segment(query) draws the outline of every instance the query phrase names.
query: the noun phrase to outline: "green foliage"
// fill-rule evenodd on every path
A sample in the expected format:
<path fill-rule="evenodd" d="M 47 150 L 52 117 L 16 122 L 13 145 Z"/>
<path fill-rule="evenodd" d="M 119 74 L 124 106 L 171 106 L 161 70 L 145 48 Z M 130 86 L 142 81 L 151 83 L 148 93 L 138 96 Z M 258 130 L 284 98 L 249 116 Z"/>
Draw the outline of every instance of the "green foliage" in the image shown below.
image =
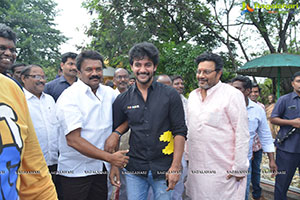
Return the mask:
<path fill-rule="evenodd" d="M 56 15 L 55 6 L 56 8 L 56 3 L 50 0 L 1 0 L 0 9 L 0 23 L 3 23 L 11 27 L 17 34 L 17 48 L 18 52 L 17 57 L 17 62 L 22 62 L 28 64 L 39 64 L 45 67 L 52 67 L 56 68 L 60 58 L 59 45 L 67 39 L 62 35 L 60 31 L 55 29 L 54 18 Z"/>
<path fill-rule="evenodd" d="M 198 46 L 192 46 L 194 45 L 184 43 L 180 44 L 176 44 L 173 42 L 168 43 L 162 43 L 157 45 L 160 51 L 160 62 L 157 70 L 157 74 L 177 75 L 181 75 L 183 77 L 185 84 L 185 92 L 189 93 L 190 92 L 197 87 L 196 73 L 197 67 L 194 61 L 196 57 L 205 51 L 205 48 Z"/>
<path fill-rule="evenodd" d="M 263 84 L 259 84 L 259 85 L 261 89 L 260 96 L 258 100 L 258 101 L 264 104 L 264 105 L 268 104 L 268 95 L 272 94 L 273 92 L 273 90 L 272 79 L 269 79 L 269 78 L 265 80 Z"/>
<path fill-rule="evenodd" d="M 57 72 L 58 71 L 56 67 L 43 67 L 44 72 L 47 77 L 47 82 L 48 82 L 56 78 Z"/>
<path fill-rule="evenodd" d="M 184 77 L 186 85 L 186 91 L 189 92 L 197 87 L 197 82 L 195 76 L 196 68 L 194 59 L 204 51 L 211 51 L 219 45 L 219 40 L 215 38 L 211 30 L 203 26 L 203 22 L 208 21 L 213 18 L 210 11 L 202 4 L 197 0 L 104 0 L 86 0 L 83 4 L 91 13 L 99 15 L 92 22 L 87 34 L 92 37 L 92 41 L 88 48 L 94 49 L 100 52 L 107 57 L 110 66 L 115 67 L 119 66 L 124 63 L 128 63 L 128 58 L 127 54 L 130 48 L 136 43 L 147 41 L 154 43 L 160 51 L 160 61 L 157 74 L 180 75 Z M 230 77 L 231 72 L 225 72 L 224 77 Z M 217 28 L 213 32 L 220 32 Z M 129 64 L 124 65 L 129 69 Z"/>
<path fill-rule="evenodd" d="M 197 68 L 195 60 L 199 55 L 206 51 L 209 51 L 210 49 L 197 45 L 193 45 L 186 43 L 176 44 L 173 42 L 168 43 L 156 44 L 160 51 L 161 56 L 160 57 L 160 62 L 157 70 L 157 74 L 179 75 L 181 75 L 185 82 L 185 92 L 189 93 L 193 90 L 198 87 L 198 82 L 196 78 L 196 74 Z M 223 58 L 224 62 L 224 66 L 223 73 L 221 80 L 224 82 L 228 81 L 234 77 L 235 77 L 235 73 L 233 67 L 231 63 L 228 59 L 228 55 L 224 54 L 220 54 Z"/>

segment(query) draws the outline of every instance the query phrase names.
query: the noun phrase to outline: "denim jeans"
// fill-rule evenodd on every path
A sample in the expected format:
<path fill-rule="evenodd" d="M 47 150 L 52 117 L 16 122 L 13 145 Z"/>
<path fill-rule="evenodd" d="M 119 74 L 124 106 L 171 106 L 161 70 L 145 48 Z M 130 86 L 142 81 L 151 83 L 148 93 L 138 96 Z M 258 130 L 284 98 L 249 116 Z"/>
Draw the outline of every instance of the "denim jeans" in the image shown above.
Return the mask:
<path fill-rule="evenodd" d="M 171 200 L 171 196 L 172 192 L 170 191 L 166 191 L 167 187 L 165 179 L 153 179 L 152 173 L 151 170 L 148 173 L 148 177 L 143 177 L 143 176 L 126 173 L 125 175 L 127 190 L 127 195 L 129 200 L 146 200 L 148 195 L 149 187 L 151 186 L 153 190 L 154 194 L 154 199 L 157 200 Z"/>
<path fill-rule="evenodd" d="M 261 172 L 260 167 L 262 159 L 262 153 L 263 153 L 262 149 L 256 152 L 253 152 L 252 169 L 251 175 L 252 191 L 252 197 L 255 199 L 257 199 L 261 197 L 261 193 L 262 189 L 261 190 L 260 184 Z"/>

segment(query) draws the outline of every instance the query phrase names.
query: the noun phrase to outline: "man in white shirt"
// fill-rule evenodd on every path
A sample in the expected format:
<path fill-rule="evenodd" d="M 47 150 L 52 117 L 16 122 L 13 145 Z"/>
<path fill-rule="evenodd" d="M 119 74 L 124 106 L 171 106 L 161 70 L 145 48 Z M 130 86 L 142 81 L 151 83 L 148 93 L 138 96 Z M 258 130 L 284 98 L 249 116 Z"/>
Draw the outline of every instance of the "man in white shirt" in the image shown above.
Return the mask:
<path fill-rule="evenodd" d="M 277 167 L 275 163 L 274 154 L 275 149 L 274 147 L 273 140 L 267 121 L 266 115 L 264 110 L 257 104 L 249 99 L 248 97 L 251 91 L 252 86 L 252 82 L 248 77 L 242 76 L 236 76 L 232 81 L 232 86 L 236 88 L 242 92 L 244 96 L 246 105 L 247 106 L 248 120 L 250 139 L 248 158 L 250 163 L 248 171 L 247 179 L 247 183 L 246 194 L 245 200 L 248 200 L 250 183 L 251 181 L 251 173 L 252 169 L 251 166 L 253 151 L 252 152 L 253 139 L 257 133 L 262 146 L 263 151 L 267 153 L 269 160 L 270 173 L 274 173 L 277 171 Z"/>
<path fill-rule="evenodd" d="M 56 118 L 56 111 L 54 99 L 49 95 L 43 92 L 46 80 L 43 68 L 37 65 L 29 65 L 22 70 L 21 75 L 21 79 L 24 84 L 24 93 L 28 104 L 29 110 L 38 139 L 41 148 L 45 159 L 49 169 L 52 175 L 52 178 L 56 186 L 55 171 L 57 170 L 58 150 L 57 143 L 58 145 L 58 122 Z"/>
<path fill-rule="evenodd" d="M 113 89 L 100 83 L 103 76 L 103 69 L 104 67 L 103 58 L 98 52 L 92 51 L 84 51 L 76 57 L 76 66 L 78 70 L 79 80 L 73 84 L 62 93 L 57 102 L 57 116 L 60 122 L 62 133 L 60 133 L 60 153 L 58 161 L 58 172 L 62 175 L 61 180 L 64 200 L 73 199 L 71 200 L 94 199 L 107 199 L 107 173 L 106 171 L 109 167 L 108 162 L 115 166 L 122 167 L 127 164 L 129 157 L 122 155 L 129 151 L 119 151 L 113 154 L 103 151 L 105 141 L 112 131 L 112 105 L 117 95 Z"/>
<path fill-rule="evenodd" d="M 115 90 L 118 95 L 122 93 L 126 92 L 129 86 L 129 73 L 126 69 L 122 68 L 115 69 L 113 81 L 115 88 L 116 86 Z M 126 183 L 125 175 L 122 173 L 120 173 L 120 177 L 122 184 L 120 188 L 116 187 L 114 188 L 114 192 L 112 192 L 112 198 L 115 199 L 123 200 L 127 200 Z M 120 137 L 119 148 L 119 149 L 124 150 L 130 149 L 129 148 L 129 143 L 130 131 L 129 129 L 126 133 L 122 134 L 122 137 Z M 108 182 L 110 188 L 111 185 L 110 182 Z"/>
<path fill-rule="evenodd" d="M 184 192 L 184 184 L 187 174 L 187 159 L 185 154 L 183 154 L 182 160 L 181 165 L 182 163 L 182 173 L 180 179 L 176 185 L 172 194 L 172 199 L 175 200 L 182 200 L 182 196 Z M 171 77 L 172 85 L 173 89 L 174 87 L 180 95 L 184 109 L 185 117 L 186 119 L 187 100 L 184 96 L 183 94 L 184 90 L 183 78 L 179 75 L 176 75 Z"/>

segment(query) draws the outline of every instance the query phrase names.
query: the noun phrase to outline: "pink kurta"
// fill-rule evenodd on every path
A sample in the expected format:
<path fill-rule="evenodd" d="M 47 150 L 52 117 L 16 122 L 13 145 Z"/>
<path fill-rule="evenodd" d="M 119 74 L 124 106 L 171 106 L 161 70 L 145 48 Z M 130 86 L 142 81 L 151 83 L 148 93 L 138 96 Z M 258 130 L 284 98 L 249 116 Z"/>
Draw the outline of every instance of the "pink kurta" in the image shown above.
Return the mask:
<path fill-rule="evenodd" d="M 229 173 L 238 176 L 244 176 L 248 169 L 249 163 L 247 157 L 249 149 L 249 135 L 247 113 L 244 97 L 240 91 L 229 85 L 220 82 L 207 91 L 207 96 L 203 102 L 199 89 L 194 90 L 189 96 L 187 109 L 188 133 L 187 149 L 189 160 L 188 178 L 186 183 L 187 195 L 194 200 L 243 200 L 245 196 L 247 177 L 238 182 L 234 177 L 228 180 L 226 178 Z"/>

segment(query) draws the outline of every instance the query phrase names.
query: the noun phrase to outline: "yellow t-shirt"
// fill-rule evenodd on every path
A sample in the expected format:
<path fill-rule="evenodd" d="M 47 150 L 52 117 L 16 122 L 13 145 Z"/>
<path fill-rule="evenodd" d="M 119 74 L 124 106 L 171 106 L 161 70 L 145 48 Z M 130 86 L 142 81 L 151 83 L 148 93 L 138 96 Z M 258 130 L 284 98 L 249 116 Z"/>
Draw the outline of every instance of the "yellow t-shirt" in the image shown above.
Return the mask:
<path fill-rule="evenodd" d="M 28 200 L 32 199 L 49 200 L 57 199 L 55 189 L 44 158 L 37 139 L 28 109 L 26 100 L 22 91 L 12 80 L 0 74 L 0 180 L 1 192 L 6 200 L 12 200 L 18 198 Z"/>

